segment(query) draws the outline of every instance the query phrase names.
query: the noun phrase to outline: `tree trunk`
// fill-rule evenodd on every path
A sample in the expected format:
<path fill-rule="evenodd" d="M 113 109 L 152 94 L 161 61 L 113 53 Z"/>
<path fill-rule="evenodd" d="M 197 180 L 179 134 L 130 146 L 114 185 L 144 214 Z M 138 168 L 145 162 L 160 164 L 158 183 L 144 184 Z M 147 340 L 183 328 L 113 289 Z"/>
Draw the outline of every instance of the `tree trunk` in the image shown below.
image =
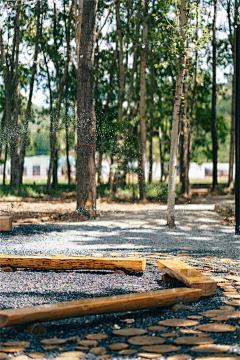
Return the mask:
<path fill-rule="evenodd" d="M 140 73 L 141 71 L 140 92 L 140 132 L 141 136 L 139 156 L 139 165 L 138 169 L 139 177 L 139 186 L 140 200 L 146 201 L 145 180 L 145 174 L 146 152 L 146 72 L 147 52 L 147 48 L 146 50 L 147 45 L 148 23 L 148 6 L 149 0 L 145 0 L 145 4 L 143 22 L 142 46 L 141 51 L 141 68 Z"/>
<path fill-rule="evenodd" d="M 160 123 L 159 121 L 159 146 L 160 162 L 160 180 L 161 184 L 163 182 L 164 168 L 164 148 L 162 151 L 162 141 L 163 135 Z"/>
<path fill-rule="evenodd" d="M 16 29 L 16 44 L 15 63 L 14 86 L 14 110 L 13 117 L 10 129 L 10 133 L 11 139 L 10 143 L 11 165 L 11 185 L 14 189 L 18 191 L 19 187 L 19 182 L 20 176 L 19 169 L 20 171 L 19 163 L 20 151 L 19 116 L 19 104 L 20 86 L 19 63 L 19 57 L 20 35 L 20 27 L 21 5 L 21 1 L 17 6 Z"/>
<path fill-rule="evenodd" d="M 101 142 L 99 152 L 99 158 L 98 175 L 98 179 L 99 183 L 101 183 L 102 165 L 102 159 L 104 151 L 105 145 L 106 136 L 106 132 L 105 128 L 107 125 L 109 113 L 109 105 L 112 92 L 112 86 L 114 71 L 116 65 L 115 65 L 118 53 L 118 48 L 116 42 L 116 48 L 114 54 L 114 59 L 111 65 L 111 66 L 109 74 L 109 82 L 108 86 L 106 103 L 104 111 L 104 122 L 102 130 Z"/>
<path fill-rule="evenodd" d="M 153 137 L 154 117 L 154 99 L 155 79 L 155 74 L 154 61 L 152 58 L 151 65 L 151 80 L 150 99 L 150 127 L 149 140 L 150 144 L 149 149 L 149 182 L 152 182 L 153 178 L 152 174 L 153 172 Z"/>
<path fill-rule="evenodd" d="M 120 123 L 122 120 L 123 113 L 123 109 L 124 93 L 124 75 L 123 56 L 123 48 L 122 35 L 122 31 L 120 15 L 120 0 L 117 0 L 116 5 L 116 10 L 117 30 L 119 46 L 119 88 L 118 107 L 118 122 Z"/>
<path fill-rule="evenodd" d="M 183 87 L 183 96 L 184 94 L 183 107 L 181 117 L 181 123 L 180 146 L 181 150 L 180 159 L 180 174 L 181 192 L 186 196 L 190 195 L 189 194 L 189 175 L 188 177 L 189 169 L 189 138 L 190 126 L 189 122 L 187 118 L 188 98 L 189 78 L 188 65 L 187 63 L 187 67 L 185 71 L 185 77 Z"/>
<path fill-rule="evenodd" d="M 211 122 L 212 144 L 212 154 L 213 168 L 212 189 L 216 188 L 217 182 L 217 159 L 218 153 L 217 155 L 218 149 L 217 133 L 216 122 L 216 101 L 217 95 L 216 74 L 216 26 L 217 14 L 218 0 L 214 0 L 214 14 L 213 23 L 212 52 L 212 101 L 211 118 Z"/>
<path fill-rule="evenodd" d="M 33 63 L 30 84 L 30 88 L 27 106 L 23 127 L 22 142 L 20 154 L 20 168 L 19 173 L 20 171 L 19 186 L 23 185 L 22 184 L 24 168 L 24 161 L 26 150 L 28 134 L 28 127 L 29 121 L 31 117 L 31 109 L 33 92 L 35 76 L 37 71 L 37 62 L 39 49 L 39 45 L 40 23 L 40 1 L 38 1 L 37 4 L 37 20 L 36 29 L 35 46 Z"/>
<path fill-rule="evenodd" d="M 227 10 L 229 29 L 229 37 L 232 53 L 233 63 L 233 67 L 232 90 L 232 98 L 231 121 L 231 128 L 230 139 L 229 162 L 228 185 L 228 189 L 233 189 L 234 186 L 233 181 L 233 170 L 234 156 L 235 134 L 235 109 L 236 87 L 236 83 L 235 85 L 236 77 L 236 43 L 235 45 L 236 37 L 236 30 L 235 25 L 237 24 L 238 8 L 238 2 L 239 1 L 235 0 L 234 5 L 234 20 L 232 23 L 231 18 L 231 5 L 230 0 L 229 0 L 227 4 Z M 234 25 L 233 29 L 234 29 L 232 32 L 232 26 Z"/>
<path fill-rule="evenodd" d="M 8 144 L 6 140 L 5 146 L 5 150 L 4 161 L 3 176 L 3 186 L 7 185 L 6 184 L 6 165 L 7 161 L 8 149 Z"/>
<path fill-rule="evenodd" d="M 52 138 L 53 138 L 52 145 L 52 155 L 51 153 L 52 161 L 52 167 L 53 177 L 52 186 L 56 186 L 58 182 L 58 176 L 57 172 L 58 168 L 58 135 L 60 115 L 61 105 L 62 104 L 64 87 L 66 83 L 69 62 L 70 60 L 70 32 L 72 16 L 73 12 L 74 0 L 71 5 L 69 16 L 67 31 L 66 35 L 67 49 L 66 57 L 63 75 L 60 83 L 59 72 L 58 61 L 56 58 L 56 68 L 58 88 L 58 95 L 55 114 L 54 115 L 53 131 Z M 56 33 L 56 28 L 55 30 L 57 17 L 55 2 L 54 4 L 54 33 Z M 55 43 L 55 47 L 57 50 L 57 43 Z M 56 34 L 55 37 L 56 39 Z"/>
<path fill-rule="evenodd" d="M 95 168 L 96 127 L 96 119 L 94 109 L 93 82 L 94 48 L 94 42 L 96 27 L 97 5 L 99 0 L 89 0 L 83 2 L 83 8 L 81 30 L 81 38 L 76 39 L 81 52 L 78 63 L 77 74 L 77 142 L 76 146 L 77 150 L 77 209 L 80 214 L 91 215 L 96 216 L 96 197 Z"/>
<path fill-rule="evenodd" d="M 66 140 L 66 154 L 67 166 L 68 184 L 69 186 L 71 183 L 71 169 L 69 157 L 69 130 L 68 113 L 68 74 L 67 72 L 66 89 L 66 95 L 65 112 L 65 122 Z"/>
<path fill-rule="evenodd" d="M 179 119 L 181 102 L 183 83 L 184 76 L 185 70 L 186 57 L 185 53 L 186 45 L 186 39 L 184 27 L 186 24 L 186 14 L 187 0 L 182 0 L 181 3 L 179 19 L 179 31 L 181 35 L 182 44 L 182 48 L 183 48 L 180 52 L 180 56 L 181 62 L 179 65 L 176 83 L 175 88 L 175 94 L 173 116 L 172 123 L 171 146 L 170 151 L 169 172 L 168 191 L 167 214 L 167 223 L 170 228 L 175 227 L 175 198 L 176 176 L 177 159 L 178 145 L 178 135 Z"/>
<path fill-rule="evenodd" d="M 131 104 L 133 93 L 134 75 L 136 71 L 137 67 L 138 50 L 138 46 L 139 40 L 138 42 L 140 23 L 140 6 L 138 6 L 138 10 L 136 18 L 136 41 L 134 49 L 133 58 L 133 63 L 131 71 L 130 84 L 129 83 L 128 102 L 126 114 L 126 120 L 128 120 L 130 115 L 131 109 Z"/>

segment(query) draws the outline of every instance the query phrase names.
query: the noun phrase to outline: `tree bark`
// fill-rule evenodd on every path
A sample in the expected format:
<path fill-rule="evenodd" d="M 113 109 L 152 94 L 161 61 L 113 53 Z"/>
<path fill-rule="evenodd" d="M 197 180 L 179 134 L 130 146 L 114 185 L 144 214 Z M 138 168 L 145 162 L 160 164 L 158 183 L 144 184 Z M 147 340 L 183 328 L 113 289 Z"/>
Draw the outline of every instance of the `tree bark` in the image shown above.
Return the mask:
<path fill-rule="evenodd" d="M 213 168 L 212 189 L 216 188 L 217 182 L 217 159 L 218 153 L 217 155 L 218 149 L 217 131 L 216 124 L 216 105 L 217 95 L 216 74 L 216 28 L 217 14 L 218 0 L 214 0 L 214 12 L 213 23 L 212 52 L 212 101 L 211 118 L 211 122 L 212 144 L 212 154 Z"/>
<path fill-rule="evenodd" d="M 119 46 L 119 88 L 118 107 L 118 120 L 119 124 L 122 120 L 123 112 L 124 90 L 124 74 L 123 55 L 123 50 L 122 31 L 120 15 L 120 0 L 117 0 L 116 5 L 116 10 L 117 30 Z"/>
<path fill-rule="evenodd" d="M 37 63 L 39 48 L 40 23 L 40 1 L 38 1 L 37 4 L 37 20 L 36 29 L 35 46 L 33 62 L 31 78 L 30 83 L 30 88 L 27 106 L 23 127 L 22 142 L 20 154 L 20 169 L 19 186 L 23 185 L 22 184 L 24 168 L 24 160 L 26 151 L 28 132 L 28 127 L 29 121 L 31 117 L 31 112 L 32 100 L 34 84 L 35 77 L 37 70 Z"/>
<path fill-rule="evenodd" d="M 94 42 L 96 27 L 96 20 L 98 0 L 89 0 L 83 2 L 83 6 L 81 30 L 81 38 L 76 39 L 78 48 L 81 49 L 81 54 L 78 60 L 77 77 L 77 142 L 76 146 L 77 152 L 77 209 L 81 215 L 82 214 L 96 216 L 96 197 L 95 168 L 96 127 L 96 119 L 94 109 L 93 82 L 94 48 Z"/>
<path fill-rule="evenodd" d="M 187 118 L 188 98 L 189 78 L 188 64 L 187 63 L 187 67 L 185 70 L 185 75 L 183 87 L 183 92 L 184 98 L 182 102 L 183 103 L 183 107 L 181 117 L 181 123 L 180 146 L 181 151 L 180 156 L 180 176 L 181 190 L 183 195 L 188 196 L 189 194 L 189 175 L 188 177 L 189 169 L 189 140 L 190 126 L 189 122 Z"/>
<path fill-rule="evenodd" d="M 154 117 L 154 100 L 155 80 L 155 76 L 154 59 L 152 59 L 151 64 L 151 80 L 150 99 L 150 124 L 149 143 L 150 143 L 149 150 L 149 182 L 152 182 L 153 178 L 153 137 Z"/>
<path fill-rule="evenodd" d="M 141 68 L 140 73 L 141 71 L 140 92 L 140 132 L 141 136 L 140 139 L 139 164 L 138 171 L 140 200 L 146 201 L 145 180 L 145 174 L 146 152 L 146 73 L 147 51 L 147 45 L 148 23 L 148 8 L 149 0 L 145 0 L 144 14 L 143 21 L 142 45 L 141 52 Z"/>
<path fill-rule="evenodd" d="M 187 0 L 182 0 L 181 2 L 179 20 L 179 30 L 181 37 L 182 42 L 180 52 L 180 57 L 181 61 L 178 68 L 177 81 L 176 79 L 174 106 L 172 123 L 171 146 L 170 151 L 169 172 L 168 191 L 167 214 L 167 223 L 170 228 L 175 227 L 175 198 L 176 176 L 177 159 L 178 145 L 178 134 L 179 120 L 181 101 L 182 92 L 184 75 L 185 74 L 186 56 L 185 52 L 186 46 L 186 39 L 184 27 L 186 24 L 186 16 Z"/>
<path fill-rule="evenodd" d="M 11 165 L 11 185 L 14 189 L 18 191 L 19 187 L 19 181 L 20 175 L 19 170 L 20 170 L 19 166 L 20 154 L 20 137 L 19 130 L 20 132 L 19 123 L 19 104 L 20 86 L 19 63 L 19 57 L 20 35 L 20 27 L 21 5 L 20 1 L 17 6 L 16 29 L 16 42 L 15 63 L 14 86 L 14 108 L 13 117 L 10 128 L 10 143 Z"/>
<path fill-rule="evenodd" d="M 232 98 L 231 121 L 230 143 L 229 158 L 229 163 L 228 184 L 228 188 L 232 190 L 234 186 L 233 181 L 233 171 L 234 155 L 235 133 L 235 106 L 236 88 L 235 84 L 236 78 L 235 73 L 236 75 L 236 46 L 235 42 L 236 36 L 236 31 L 235 26 L 237 22 L 238 10 L 238 2 L 239 1 L 235 0 L 234 5 L 234 20 L 232 24 L 231 17 L 231 4 L 230 0 L 229 0 L 227 4 L 227 11 L 229 30 L 229 39 L 231 47 L 232 53 L 233 63 L 233 67 L 232 90 Z M 234 31 L 232 31 L 232 25 L 234 25 Z"/>
<path fill-rule="evenodd" d="M 4 161 L 3 176 L 3 186 L 7 185 L 6 184 L 6 165 L 7 161 L 8 149 L 8 144 L 6 140 L 5 147 Z"/>
<path fill-rule="evenodd" d="M 107 97 L 104 112 L 104 122 L 102 130 L 102 134 L 100 147 L 99 152 L 99 160 L 98 173 L 98 177 L 99 183 L 101 183 L 102 165 L 102 159 L 104 151 L 105 146 L 106 134 L 105 128 L 108 120 L 109 112 L 109 105 L 112 92 L 112 86 L 114 71 L 116 65 L 116 61 L 118 53 L 118 48 L 116 42 L 116 49 L 115 49 L 113 62 L 112 62 L 109 74 L 109 82 L 108 84 Z"/>

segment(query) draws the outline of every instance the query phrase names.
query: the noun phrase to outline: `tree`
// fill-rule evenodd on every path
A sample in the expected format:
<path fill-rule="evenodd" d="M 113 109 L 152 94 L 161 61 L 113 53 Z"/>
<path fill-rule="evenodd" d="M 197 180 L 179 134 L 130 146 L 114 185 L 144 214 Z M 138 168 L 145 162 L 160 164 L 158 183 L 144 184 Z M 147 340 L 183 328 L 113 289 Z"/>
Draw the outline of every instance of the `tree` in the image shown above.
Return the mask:
<path fill-rule="evenodd" d="M 145 0 L 145 3 L 143 19 L 142 45 L 141 50 L 141 68 L 140 73 L 141 71 L 140 78 L 141 76 L 140 85 L 140 137 L 139 160 L 138 174 L 139 180 L 139 186 L 140 200 L 146 201 L 145 180 L 145 175 L 146 153 L 146 76 L 147 54 L 147 45 L 148 23 L 148 7 L 149 1 Z"/>
<path fill-rule="evenodd" d="M 76 146 L 77 156 L 76 170 L 77 180 L 77 209 L 81 215 L 91 215 L 95 216 L 96 212 L 96 195 L 95 172 L 95 157 L 96 135 L 96 119 L 94 109 L 93 86 L 94 45 L 96 26 L 96 20 L 98 0 L 83 1 L 82 8 L 77 10 L 82 12 L 81 31 L 76 32 L 77 64 L 77 131 L 77 142 Z M 76 21 L 78 17 L 76 11 L 76 4 L 75 7 L 75 26 L 78 27 Z"/>
<path fill-rule="evenodd" d="M 178 146 L 178 133 L 179 121 L 183 83 L 185 73 L 186 59 L 186 38 L 184 26 L 185 28 L 187 20 L 186 12 L 188 0 L 181 0 L 179 15 L 179 25 L 178 25 L 181 42 L 179 51 L 180 53 L 180 59 L 178 67 L 178 72 L 176 82 L 175 91 L 174 106 L 172 124 L 171 146 L 170 151 L 169 172 L 168 191 L 167 214 L 167 223 L 170 228 L 175 227 L 175 197 L 176 175 L 177 158 Z"/>
<path fill-rule="evenodd" d="M 212 99 L 211 118 L 211 122 L 212 144 L 212 151 L 213 171 L 212 188 L 214 189 L 216 187 L 217 183 L 217 161 L 218 143 L 217 136 L 216 113 L 216 105 L 217 95 L 216 72 L 216 28 L 217 14 L 218 0 L 213 0 L 214 8 L 214 14 L 212 28 L 213 33 L 212 36 Z"/>

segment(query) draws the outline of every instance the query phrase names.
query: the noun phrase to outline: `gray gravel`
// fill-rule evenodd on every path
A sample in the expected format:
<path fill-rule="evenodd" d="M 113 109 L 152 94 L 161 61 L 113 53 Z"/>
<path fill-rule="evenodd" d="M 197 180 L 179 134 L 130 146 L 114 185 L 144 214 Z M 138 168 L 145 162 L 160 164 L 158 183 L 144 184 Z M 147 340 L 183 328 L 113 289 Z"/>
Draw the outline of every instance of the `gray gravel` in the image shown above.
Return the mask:
<path fill-rule="evenodd" d="M 201 261 L 202 256 L 216 256 L 215 264 L 221 269 L 221 258 L 228 258 L 233 261 L 224 266 L 221 273 L 213 272 L 214 275 L 226 275 L 226 272 L 235 271 L 240 275 L 239 253 L 240 255 L 240 238 L 234 235 L 234 227 L 222 226 L 218 215 L 212 211 L 212 205 L 196 204 L 177 207 L 178 215 L 178 226 L 172 230 L 165 226 L 165 207 L 161 207 L 157 210 L 142 211 L 137 213 L 114 213 L 84 223 L 23 225 L 14 228 L 11 233 L 0 233 L 0 254 L 24 255 L 43 254 L 49 255 L 64 253 L 68 255 L 89 255 L 94 252 L 99 251 L 107 255 L 114 251 L 121 251 L 123 256 L 128 255 L 136 250 L 145 256 L 157 252 L 175 255 L 186 252 L 192 254 L 193 259 Z M 161 274 L 153 265 L 148 265 L 145 273 L 116 274 L 111 271 L 60 271 L 17 270 L 13 273 L 0 273 L 0 309 L 12 308 L 95 297 L 115 295 L 153 290 L 169 287 L 164 285 L 161 281 Z M 185 310 L 175 312 L 167 309 L 158 309 L 119 314 L 112 314 L 70 319 L 46 323 L 48 336 L 35 336 L 28 334 L 21 328 L 8 328 L 0 329 L 1 341 L 12 340 L 31 340 L 31 347 L 25 352 L 43 351 L 39 341 L 43 338 L 51 338 L 55 336 L 64 338 L 77 335 L 83 339 L 86 334 L 103 332 L 109 335 L 109 339 L 99 342 L 99 345 L 107 347 L 112 342 L 125 342 L 127 338 L 117 338 L 110 335 L 113 327 L 117 325 L 122 328 L 127 325 L 120 321 L 128 318 L 135 319 L 134 323 L 128 326 L 146 328 L 166 318 L 181 318 L 211 309 L 216 309 L 225 304 L 227 298 L 223 296 L 221 291 L 217 290 L 214 297 L 209 299 L 201 299 L 197 304 L 187 304 Z M 240 334 L 239 327 L 236 333 L 212 334 L 218 344 L 231 344 L 231 352 L 240 355 Z M 60 352 L 46 352 L 48 360 L 56 357 Z M 183 346 L 179 353 L 188 353 L 195 357 L 194 353 L 189 352 L 189 347 Z M 74 345 L 70 343 L 65 346 L 65 351 L 72 350 Z M 231 319 L 228 323 L 237 325 L 237 319 Z M 89 359 L 95 359 L 95 355 L 85 355 Z M 116 356 L 116 352 L 109 352 L 113 357 L 120 358 Z M 200 323 L 209 322 L 206 317 Z M 173 339 L 168 339 L 167 343 L 171 344 Z M 166 332 L 174 330 L 170 328 Z"/>

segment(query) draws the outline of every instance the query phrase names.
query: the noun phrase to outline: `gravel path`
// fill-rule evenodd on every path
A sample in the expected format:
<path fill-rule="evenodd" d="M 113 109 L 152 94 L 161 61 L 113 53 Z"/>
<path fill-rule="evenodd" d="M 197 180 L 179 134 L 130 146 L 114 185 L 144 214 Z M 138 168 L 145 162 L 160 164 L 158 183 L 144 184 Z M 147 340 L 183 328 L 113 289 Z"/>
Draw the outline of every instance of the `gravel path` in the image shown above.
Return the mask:
<path fill-rule="evenodd" d="M 240 238 L 234 235 L 234 227 L 222 225 L 218 214 L 213 211 L 215 202 L 200 199 L 197 204 L 177 205 L 177 227 L 171 231 L 166 225 L 166 206 L 147 205 L 146 210 L 136 211 L 136 207 L 121 212 L 117 209 L 94 220 L 78 223 L 21 225 L 13 229 L 12 233 L 0 233 L 0 254 L 24 255 L 43 254 L 90 255 L 99 251 L 105 256 L 115 252 L 121 252 L 122 256 L 137 253 L 142 257 L 157 253 L 181 257 L 180 253 L 189 253 L 183 259 L 196 266 L 210 269 L 214 275 L 226 276 L 230 272 L 240 276 Z M 154 290 L 174 286 L 162 284 L 161 275 L 154 265 L 159 255 L 148 260 L 147 270 L 142 274 L 133 273 L 125 274 L 114 273 L 110 271 L 53 271 L 21 270 L 11 273 L 0 272 L 0 309 L 12 308 L 88 298 Z M 109 335 L 108 339 L 99 342 L 99 346 L 103 346 L 112 357 L 120 359 L 116 352 L 108 350 L 108 344 L 115 342 L 126 342 L 128 338 L 118 338 L 111 336 L 111 329 L 125 326 L 147 329 L 148 326 L 157 325 L 158 321 L 168 318 L 183 318 L 211 309 L 218 309 L 225 304 L 228 299 L 224 297 L 221 290 L 217 289 L 214 298 L 202 299 L 197 304 L 186 304 L 185 309 L 177 311 L 166 309 L 86 317 L 46 323 L 48 335 L 36 336 L 27 333 L 22 328 L 8 328 L 0 329 L 0 341 L 20 340 L 31 341 L 31 346 L 24 354 L 35 351 L 45 352 L 48 359 L 56 358 L 62 351 L 44 351 L 40 344 L 40 340 L 45 338 L 79 336 L 82 340 L 87 334 L 103 332 Z M 218 344 L 230 345 L 230 353 L 240 355 L 240 337 L 238 319 L 231 319 L 227 323 L 238 326 L 237 332 L 227 333 L 211 334 Z M 178 353 L 190 354 L 194 358 L 199 356 L 192 352 L 189 346 L 183 346 Z M 75 343 L 65 345 L 65 351 L 74 350 Z M 95 355 L 86 352 L 86 358 L 95 359 Z M 130 318 L 134 320 L 128 325 L 122 321 Z M 160 335 L 165 332 L 149 332 L 149 335 Z M 200 319 L 201 324 L 209 322 L 209 318 Z M 167 344 L 172 344 L 173 338 L 168 338 Z M 125 357 L 123 358 L 136 358 L 138 354 Z M 167 332 L 178 330 L 168 327 Z M 141 351 L 135 345 L 130 347 Z"/>

